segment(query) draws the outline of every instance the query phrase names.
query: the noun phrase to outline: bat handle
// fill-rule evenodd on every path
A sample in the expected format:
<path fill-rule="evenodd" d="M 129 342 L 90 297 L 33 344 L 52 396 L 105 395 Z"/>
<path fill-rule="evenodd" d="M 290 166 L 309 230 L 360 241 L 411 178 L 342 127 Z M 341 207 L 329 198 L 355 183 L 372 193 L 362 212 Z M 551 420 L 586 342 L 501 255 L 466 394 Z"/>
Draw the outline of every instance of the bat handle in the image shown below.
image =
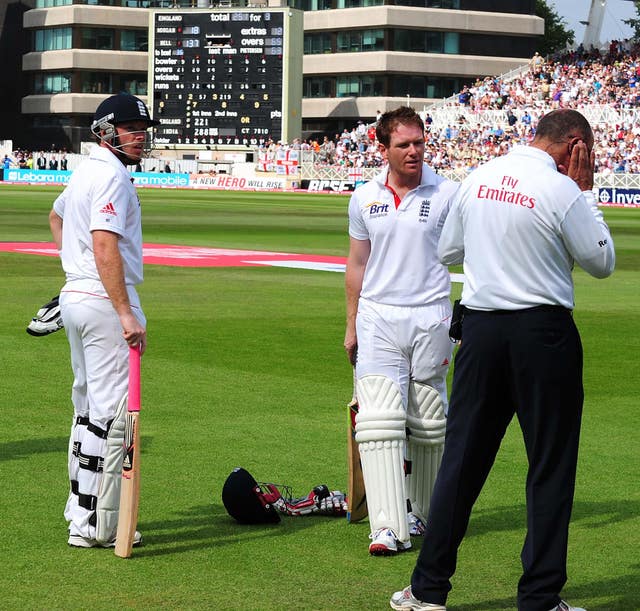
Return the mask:
<path fill-rule="evenodd" d="M 141 359 L 141 352 L 139 346 L 129 346 L 129 368 L 128 391 L 128 403 L 127 407 L 129 412 L 139 412 L 141 403 L 140 397 L 141 393 L 140 371 L 141 367 L 140 363 Z"/>

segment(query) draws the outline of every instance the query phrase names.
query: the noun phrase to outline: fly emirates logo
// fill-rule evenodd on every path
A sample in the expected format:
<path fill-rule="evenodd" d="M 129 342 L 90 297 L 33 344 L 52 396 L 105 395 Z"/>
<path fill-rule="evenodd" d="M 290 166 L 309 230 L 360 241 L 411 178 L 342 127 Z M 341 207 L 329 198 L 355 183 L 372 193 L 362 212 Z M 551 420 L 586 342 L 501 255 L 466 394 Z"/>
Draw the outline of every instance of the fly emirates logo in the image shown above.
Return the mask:
<path fill-rule="evenodd" d="M 479 185 L 476 198 L 480 200 L 488 200 L 518 205 L 531 209 L 535 207 L 535 199 L 523 193 L 516 190 L 519 180 L 510 176 L 503 176 L 501 180 L 501 185 L 497 188 L 483 184 Z"/>

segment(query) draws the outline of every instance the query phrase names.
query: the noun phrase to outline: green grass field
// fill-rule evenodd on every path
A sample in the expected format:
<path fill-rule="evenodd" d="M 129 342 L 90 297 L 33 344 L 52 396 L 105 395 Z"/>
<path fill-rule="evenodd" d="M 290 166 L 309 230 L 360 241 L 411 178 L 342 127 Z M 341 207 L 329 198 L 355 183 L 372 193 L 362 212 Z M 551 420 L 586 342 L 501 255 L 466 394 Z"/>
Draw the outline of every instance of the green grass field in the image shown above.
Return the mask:
<path fill-rule="evenodd" d="M 142 489 L 139 526 L 146 543 L 126 561 L 106 549 L 69 549 L 62 512 L 67 495 L 66 452 L 71 417 L 69 349 L 63 332 L 38 339 L 25 334 L 26 325 L 39 306 L 59 291 L 63 278 L 57 258 L 0 252 L 2 300 L 1 350 L 0 499 L 2 570 L 0 574 L 0 609 L 114 609 L 383 610 L 392 592 L 408 584 L 417 553 L 413 551 L 391 558 L 368 557 L 368 524 L 323 517 L 285 518 L 277 526 L 239 526 L 226 514 L 220 498 L 223 482 L 234 467 L 243 466 L 259 480 L 288 484 L 300 496 L 321 482 L 343 491 L 346 487 L 346 405 L 351 396 L 351 372 L 342 348 L 344 325 L 343 273 L 277 268 L 183 268 L 148 265 L 140 292 L 148 319 L 149 349 L 143 360 Z M 640 210 L 605 210 L 618 251 L 618 270 L 608 280 L 595 280 L 576 270 L 576 316 L 585 348 L 585 410 L 565 599 L 594 611 L 637 611 L 640 607 L 640 532 L 638 372 L 638 288 L 640 284 Z M 345 196 L 146 190 L 141 192 L 145 242 L 337 255 L 347 255 Z M 513 610 L 520 567 L 519 554 L 524 535 L 525 452 L 518 427 L 512 424 L 474 513 L 460 556 L 448 607 L 454 611 Z M 50 241 L 46 217 L 58 188 L 0 186 L 0 241 Z"/>

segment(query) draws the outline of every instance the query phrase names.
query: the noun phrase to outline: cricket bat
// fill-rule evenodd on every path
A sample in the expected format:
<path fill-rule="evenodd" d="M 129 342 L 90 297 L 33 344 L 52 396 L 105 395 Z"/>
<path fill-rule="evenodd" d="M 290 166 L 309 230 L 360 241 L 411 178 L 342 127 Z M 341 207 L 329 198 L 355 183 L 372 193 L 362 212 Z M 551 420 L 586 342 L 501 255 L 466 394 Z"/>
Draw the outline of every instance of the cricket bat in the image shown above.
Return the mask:
<path fill-rule="evenodd" d="M 140 492 L 140 432 L 139 428 L 140 398 L 140 362 L 141 356 L 139 347 L 129 347 L 129 378 L 127 410 L 124 437 L 124 456 L 122 470 L 121 491 L 115 550 L 115 555 L 126 559 L 131 556 L 137 524 Z"/>
<path fill-rule="evenodd" d="M 365 488 L 358 445 L 355 439 L 356 429 L 356 418 L 358 411 L 358 404 L 356 392 L 356 379 L 354 370 L 354 378 L 353 397 L 348 406 L 348 470 L 349 470 L 347 499 L 348 503 L 347 520 L 350 522 L 360 521 L 368 515 Z"/>

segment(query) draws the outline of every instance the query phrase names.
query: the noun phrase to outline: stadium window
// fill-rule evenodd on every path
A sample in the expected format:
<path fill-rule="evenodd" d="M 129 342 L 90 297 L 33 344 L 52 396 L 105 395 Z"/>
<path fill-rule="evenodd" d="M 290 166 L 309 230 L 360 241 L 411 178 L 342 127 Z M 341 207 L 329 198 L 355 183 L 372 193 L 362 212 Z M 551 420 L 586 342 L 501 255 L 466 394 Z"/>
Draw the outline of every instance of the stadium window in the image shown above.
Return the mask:
<path fill-rule="evenodd" d="M 394 4 L 401 6 L 412 6 L 424 8 L 432 8 L 451 9 L 460 10 L 460 0 L 396 0 Z M 489 10 L 488 8 L 483 10 Z"/>
<path fill-rule="evenodd" d="M 460 0 L 425 0 L 425 7 L 430 8 L 455 9 L 460 9 Z"/>
<path fill-rule="evenodd" d="M 381 29 L 377 29 L 375 30 L 366 30 L 363 32 L 362 45 L 362 51 L 377 51 L 384 50 L 384 31 Z"/>
<path fill-rule="evenodd" d="M 303 81 L 303 97 L 311 98 L 332 97 L 333 84 L 334 79 L 322 77 L 305 77 Z"/>
<path fill-rule="evenodd" d="M 382 81 L 381 77 L 371 76 L 373 75 L 369 75 L 361 77 L 361 81 L 360 96 L 367 97 L 377 97 L 381 96 L 384 89 L 383 81 Z"/>
<path fill-rule="evenodd" d="M 43 73 L 34 75 L 33 93 L 37 95 L 41 94 L 71 93 L 71 78 L 70 74 L 60 73 Z"/>
<path fill-rule="evenodd" d="M 460 84 L 458 79 L 443 78 L 434 78 L 421 76 L 395 75 L 390 78 L 391 95 L 399 96 L 408 95 L 418 98 L 438 98 L 450 96 L 459 89 Z"/>
<path fill-rule="evenodd" d="M 336 51 L 339 53 L 358 52 L 367 51 L 384 50 L 384 35 L 382 30 L 366 30 L 362 31 L 348 31 L 338 33 L 337 40 L 337 46 Z"/>
<path fill-rule="evenodd" d="M 37 0 L 35 8 L 48 8 L 60 6 L 65 6 L 73 4 L 73 0 Z"/>
<path fill-rule="evenodd" d="M 121 90 L 134 95 L 147 95 L 147 77 L 146 73 L 131 73 L 119 75 L 121 86 Z"/>
<path fill-rule="evenodd" d="M 337 36 L 337 40 L 336 51 L 339 53 L 348 52 L 349 48 L 349 44 L 350 38 L 348 32 L 339 32 Z"/>
<path fill-rule="evenodd" d="M 316 11 L 332 9 L 333 5 L 332 4 L 333 0 L 296 0 L 291 3 L 291 7 L 299 9 L 305 11 Z"/>
<path fill-rule="evenodd" d="M 111 93 L 113 90 L 111 73 L 95 72 L 81 72 L 81 91 L 84 93 L 97 93 L 104 94 Z"/>
<path fill-rule="evenodd" d="M 455 32 L 441 32 L 425 30 L 403 30 L 393 30 L 393 49 L 397 51 L 401 51 L 421 53 L 459 53 L 459 34 Z"/>
<path fill-rule="evenodd" d="M 72 32 L 71 28 L 52 28 L 50 29 L 37 30 L 33 32 L 33 47 L 34 51 L 41 52 L 53 50 L 72 49 Z"/>
<path fill-rule="evenodd" d="M 331 35 L 323 33 L 319 33 L 317 34 L 308 34 L 304 36 L 304 54 L 317 54 L 330 53 L 332 52 Z"/>
<path fill-rule="evenodd" d="M 422 42 L 423 46 L 423 50 L 430 53 L 442 53 L 444 48 L 444 33 L 442 32 L 429 31 L 424 33 Z"/>
<path fill-rule="evenodd" d="M 114 30 L 105 28 L 81 28 L 81 48 L 86 49 L 109 50 L 114 50 Z"/>
<path fill-rule="evenodd" d="M 340 76 L 337 78 L 336 97 L 355 97 L 360 95 L 360 91 L 361 85 L 359 76 L 349 75 L 347 76 Z"/>
<path fill-rule="evenodd" d="M 337 80 L 336 93 L 336 97 L 345 97 L 349 95 L 348 90 L 348 77 L 338 77 Z"/>
<path fill-rule="evenodd" d="M 341 76 L 337 78 L 336 87 L 336 97 L 369 97 L 382 96 L 384 89 L 384 82 L 382 77 L 369 75 L 359 76 L 361 75 L 350 75 L 348 76 Z"/>
<path fill-rule="evenodd" d="M 425 77 L 421 76 L 410 76 L 408 84 L 408 94 L 412 97 L 426 97 L 426 86 Z"/>
<path fill-rule="evenodd" d="M 384 4 L 384 0 L 337 0 L 336 8 L 354 8 L 376 6 L 381 6 Z"/>
<path fill-rule="evenodd" d="M 444 39 L 443 52 L 446 54 L 459 54 L 459 34 L 456 32 L 445 32 L 444 35 Z"/>
<path fill-rule="evenodd" d="M 127 51 L 148 51 L 148 34 L 147 30 L 121 30 L 120 46 L 120 50 Z"/>
<path fill-rule="evenodd" d="M 349 51 L 354 52 L 360 52 L 362 48 L 362 32 L 355 31 L 350 33 Z"/>

